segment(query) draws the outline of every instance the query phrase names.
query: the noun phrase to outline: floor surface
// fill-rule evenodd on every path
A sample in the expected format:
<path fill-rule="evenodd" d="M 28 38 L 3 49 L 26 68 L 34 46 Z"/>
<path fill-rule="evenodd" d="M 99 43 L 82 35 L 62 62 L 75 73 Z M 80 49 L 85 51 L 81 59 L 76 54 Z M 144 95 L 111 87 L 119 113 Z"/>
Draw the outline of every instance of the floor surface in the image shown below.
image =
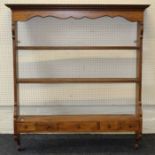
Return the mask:
<path fill-rule="evenodd" d="M 143 135 L 143 139 L 142 139 L 140 147 L 138 150 L 134 150 L 133 147 L 134 142 L 135 138 L 134 135 L 113 135 L 85 134 L 68 135 L 62 134 L 57 135 L 53 134 L 55 135 L 22 135 L 21 138 L 22 145 L 25 147 L 25 150 L 19 153 L 16 149 L 16 145 L 13 139 L 13 135 L 0 135 L 0 155 L 155 155 L 155 134 Z"/>

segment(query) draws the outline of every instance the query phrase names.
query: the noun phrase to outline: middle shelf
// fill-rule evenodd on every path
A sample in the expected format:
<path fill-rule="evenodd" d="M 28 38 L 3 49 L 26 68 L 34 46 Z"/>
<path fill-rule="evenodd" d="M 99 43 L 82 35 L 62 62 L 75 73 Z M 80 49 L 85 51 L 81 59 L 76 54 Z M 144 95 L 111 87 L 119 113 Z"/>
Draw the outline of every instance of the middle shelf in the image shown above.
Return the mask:
<path fill-rule="evenodd" d="M 15 82 L 20 83 L 135 83 L 133 82 L 138 83 L 139 81 L 139 79 L 137 78 L 20 78 Z"/>

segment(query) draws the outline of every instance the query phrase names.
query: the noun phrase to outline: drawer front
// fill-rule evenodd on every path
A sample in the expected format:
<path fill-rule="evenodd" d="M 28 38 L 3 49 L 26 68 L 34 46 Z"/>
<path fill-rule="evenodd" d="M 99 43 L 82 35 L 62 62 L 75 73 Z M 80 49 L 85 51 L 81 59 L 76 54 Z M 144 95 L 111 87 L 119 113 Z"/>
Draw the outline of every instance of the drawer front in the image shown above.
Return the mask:
<path fill-rule="evenodd" d="M 38 122 L 34 123 L 36 122 L 31 123 L 25 122 L 23 123 L 17 123 L 17 131 L 20 132 L 28 132 L 26 133 L 31 132 L 85 132 L 98 131 L 99 129 L 99 123 L 97 122 L 49 122 L 51 123 L 45 122 Z"/>
<path fill-rule="evenodd" d="M 36 130 L 35 124 L 33 123 L 17 123 L 16 126 L 17 132 L 35 132 Z"/>
<path fill-rule="evenodd" d="M 105 121 L 100 123 L 100 130 L 103 131 L 107 132 L 110 131 L 134 131 L 138 130 L 138 123 L 135 121 L 128 121 L 130 122 L 125 121 L 121 120 L 123 121 L 119 120 L 121 121 Z"/>
<path fill-rule="evenodd" d="M 80 132 L 92 131 L 96 131 L 100 128 L 99 127 L 97 122 L 60 122 L 58 125 L 59 131 L 67 131 L 74 132 L 78 131 L 76 132 L 80 131 L 78 132 L 82 131 Z"/>
<path fill-rule="evenodd" d="M 54 132 L 58 130 L 58 128 L 57 123 L 43 123 L 39 122 L 41 123 L 36 123 L 35 126 L 36 126 L 36 130 L 40 132 Z"/>

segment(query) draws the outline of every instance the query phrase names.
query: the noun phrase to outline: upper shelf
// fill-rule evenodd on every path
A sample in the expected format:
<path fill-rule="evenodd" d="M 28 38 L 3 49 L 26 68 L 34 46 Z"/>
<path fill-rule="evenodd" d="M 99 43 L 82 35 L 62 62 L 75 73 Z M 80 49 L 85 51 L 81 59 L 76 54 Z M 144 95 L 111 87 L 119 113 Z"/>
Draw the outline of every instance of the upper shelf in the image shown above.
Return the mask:
<path fill-rule="evenodd" d="M 13 15 L 13 21 L 25 21 L 37 16 L 42 17 L 47 17 L 49 16 L 58 18 L 62 19 L 73 18 L 77 19 L 86 18 L 94 19 L 106 16 L 111 17 L 122 17 L 128 20 L 133 22 L 138 21 L 140 22 L 143 21 L 143 13 L 146 8 L 150 6 L 148 5 L 122 5 L 118 4 L 112 5 L 108 4 L 102 5 L 89 5 L 83 4 L 79 5 L 67 4 L 56 5 L 50 4 L 6 4 L 7 7 L 11 8 Z"/>

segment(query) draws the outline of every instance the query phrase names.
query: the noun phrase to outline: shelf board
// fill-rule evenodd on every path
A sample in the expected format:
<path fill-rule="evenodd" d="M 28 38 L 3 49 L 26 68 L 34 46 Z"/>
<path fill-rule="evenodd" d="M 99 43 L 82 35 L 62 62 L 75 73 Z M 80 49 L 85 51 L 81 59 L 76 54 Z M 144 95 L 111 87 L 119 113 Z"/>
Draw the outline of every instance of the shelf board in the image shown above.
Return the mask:
<path fill-rule="evenodd" d="M 135 50 L 140 48 L 136 46 L 135 46 L 17 46 L 17 49 L 20 50 Z"/>
<path fill-rule="evenodd" d="M 136 78 L 19 78 L 18 80 L 17 78 L 17 83 L 134 83 L 138 82 L 138 79 Z"/>

